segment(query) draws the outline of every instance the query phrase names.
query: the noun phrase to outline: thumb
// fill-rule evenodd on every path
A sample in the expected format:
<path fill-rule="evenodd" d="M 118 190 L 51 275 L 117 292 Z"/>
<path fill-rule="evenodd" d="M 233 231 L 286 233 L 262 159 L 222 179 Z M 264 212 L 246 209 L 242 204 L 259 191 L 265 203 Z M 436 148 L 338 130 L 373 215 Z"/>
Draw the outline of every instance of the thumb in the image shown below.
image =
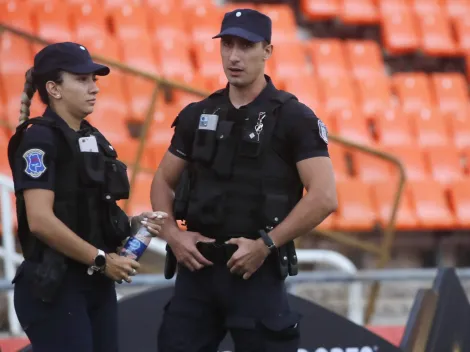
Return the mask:
<path fill-rule="evenodd" d="M 197 240 L 201 242 L 207 242 L 205 243 L 215 242 L 215 239 L 210 238 L 200 235 L 198 237 L 197 235 Z"/>
<path fill-rule="evenodd" d="M 238 245 L 239 241 L 239 238 L 232 238 L 224 243 L 229 244 L 233 244 Z"/>

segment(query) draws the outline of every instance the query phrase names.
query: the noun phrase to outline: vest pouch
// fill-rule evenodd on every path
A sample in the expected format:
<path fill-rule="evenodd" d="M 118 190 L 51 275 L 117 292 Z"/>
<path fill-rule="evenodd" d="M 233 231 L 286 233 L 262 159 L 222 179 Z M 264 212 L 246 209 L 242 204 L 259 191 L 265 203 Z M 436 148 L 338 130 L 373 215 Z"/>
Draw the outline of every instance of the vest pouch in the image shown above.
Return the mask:
<path fill-rule="evenodd" d="M 267 226 L 271 226 L 275 227 L 288 215 L 289 211 L 289 198 L 287 195 L 277 194 L 271 194 L 265 194 L 265 199 L 263 207 L 263 217 Z"/>
<path fill-rule="evenodd" d="M 192 159 L 199 162 L 208 163 L 212 160 L 216 147 L 216 131 L 218 123 L 218 115 L 212 114 L 202 114 L 200 117 L 198 128 L 196 131 L 192 151 Z"/>
<path fill-rule="evenodd" d="M 105 226 L 105 243 L 107 247 L 113 250 L 120 246 L 125 239 L 130 235 L 131 229 L 128 216 L 125 213 L 115 202 L 107 204 L 108 209 L 107 214 L 107 220 Z"/>
<path fill-rule="evenodd" d="M 226 215 L 224 211 L 225 207 L 225 196 L 224 192 L 213 185 L 209 184 L 201 185 L 196 190 L 192 192 L 188 208 L 187 221 L 189 223 L 194 223 L 206 225 L 216 225 L 222 223 Z"/>
<path fill-rule="evenodd" d="M 227 178 L 231 176 L 233 167 L 234 159 L 236 154 L 237 144 L 235 139 L 232 133 L 235 122 L 233 121 L 227 121 L 225 120 L 220 122 L 216 132 L 217 144 L 217 151 L 214 160 L 212 164 L 212 170 L 216 172 L 218 176 L 223 178 Z"/>
<path fill-rule="evenodd" d="M 81 161 L 80 175 L 82 182 L 86 185 L 90 185 L 103 184 L 105 181 L 105 165 L 103 155 L 99 153 L 95 152 L 81 152 L 79 153 Z"/>
<path fill-rule="evenodd" d="M 106 182 L 105 185 L 105 190 L 104 199 L 108 201 L 112 201 L 129 198 L 130 189 L 130 185 L 127 173 L 127 166 L 119 160 L 108 159 L 104 161 L 106 170 L 105 177 Z"/>
<path fill-rule="evenodd" d="M 263 134 L 262 132 L 258 135 L 254 130 L 250 129 L 244 129 L 241 142 L 240 143 L 239 155 L 245 157 L 253 158 L 257 158 L 260 154 L 262 145 L 262 138 Z"/>

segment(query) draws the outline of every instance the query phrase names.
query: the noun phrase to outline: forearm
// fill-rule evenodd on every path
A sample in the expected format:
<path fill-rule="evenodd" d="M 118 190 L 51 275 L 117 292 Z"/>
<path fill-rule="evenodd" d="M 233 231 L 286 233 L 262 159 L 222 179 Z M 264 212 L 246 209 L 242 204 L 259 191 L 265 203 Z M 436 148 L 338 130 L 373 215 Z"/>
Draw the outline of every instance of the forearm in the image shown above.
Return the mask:
<path fill-rule="evenodd" d="M 151 188 L 151 203 L 153 211 L 162 211 L 168 214 L 168 216 L 165 222 L 159 235 L 159 237 L 168 242 L 169 237 L 171 237 L 172 233 L 179 230 L 178 226 L 174 217 L 173 211 L 174 193 L 174 189 L 157 173 L 154 178 Z"/>
<path fill-rule="evenodd" d="M 50 214 L 41 217 L 34 221 L 34 226 L 30 224 L 31 230 L 38 238 L 50 247 L 70 258 L 78 262 L 88 265 L 92 265 L 97 254 L 97 248 L 87 242 L 81 238 L 72 231 L 54 215 Z"/>
<path fill-rule="evenodd" d="M 279 247 L 303 235 L 308 233 L 321 223 L 325 218 L 333 212 L 336 208 L 335 202 L 320 196 L 315 196 L 312 194 L 308 194 L 303 197 L 289 214 L 281 223 L 270 232 L 270 236 L 277 247 Z"/>

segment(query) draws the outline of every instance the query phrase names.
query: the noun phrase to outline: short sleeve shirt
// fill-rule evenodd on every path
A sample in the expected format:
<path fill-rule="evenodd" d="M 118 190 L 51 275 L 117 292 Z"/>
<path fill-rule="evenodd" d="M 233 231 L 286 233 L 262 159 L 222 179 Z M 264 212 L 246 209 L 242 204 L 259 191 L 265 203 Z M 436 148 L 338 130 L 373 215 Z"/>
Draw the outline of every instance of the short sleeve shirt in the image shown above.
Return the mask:
<path fill-rule="evenodd" d="M 54 186 L 56 181 L 55 176 L 56 165 L 58 161 L 58 154 L 61 149 L 63 143 L 57 140 L 57 135 L 54 130 L 48 127 L 40 125 L 32 125 L 25 130 L 21 141 L 16 151 L 12 167 L 12 172 L 15 190 L 16 192 L 28 189 L 42 189 L 54 191 Z M 58 123 L 67 123 L 51 110 L 48 107 L 43 115 L 56 119 Z"/>
<path fill-rule="evenodd" d="M 293 164 L 306 159 L 320 156 L 329 157 L 328 150 L 328 143 L 327 128 L 324 124 L 315 114 L 310 108 L 300 102 L 291 100 L 284 105 L 280 111 L 278 122 L 273 133 L 273 147 L 281 153 L 283 157 L 288 163 Z M 184 108 L 176 118 L 173 124 L 175 128 L 174 134 L 169 149 L 171 153 L 185 160 L 190 161 L 193 142 L 198 124 L 198 120 L 203 108 L 201 102 L 190 104 Z M 253 102 L 239 109 L 249 108 L 251 104 L 261 104 L 266 101 L 276 93 L 276 89 L 267 75 L 267 86 Z M 227 103 L 233 108 L 228 97 L 228 89 L 223 93 L 226 95 Z"/>

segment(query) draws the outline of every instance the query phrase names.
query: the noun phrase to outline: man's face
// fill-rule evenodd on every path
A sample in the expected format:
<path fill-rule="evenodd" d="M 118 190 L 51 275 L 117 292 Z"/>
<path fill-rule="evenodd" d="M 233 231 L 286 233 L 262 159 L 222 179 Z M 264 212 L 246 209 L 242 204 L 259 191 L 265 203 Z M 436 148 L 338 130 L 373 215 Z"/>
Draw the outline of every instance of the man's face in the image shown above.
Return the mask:
<path fill-rule="evenodd" d="M 230 84 L 236 87 L 244 87 L 249 85 L 256 80 L 259 76 L 264 74 L 265 61 L 271 56 L 272 50 L 272 45 L 267 45 L 262 42 L 254 43 L 238 37 L 232 36 L 225 36 L 221 38 L 221 54 L 224 72 Z"/>

